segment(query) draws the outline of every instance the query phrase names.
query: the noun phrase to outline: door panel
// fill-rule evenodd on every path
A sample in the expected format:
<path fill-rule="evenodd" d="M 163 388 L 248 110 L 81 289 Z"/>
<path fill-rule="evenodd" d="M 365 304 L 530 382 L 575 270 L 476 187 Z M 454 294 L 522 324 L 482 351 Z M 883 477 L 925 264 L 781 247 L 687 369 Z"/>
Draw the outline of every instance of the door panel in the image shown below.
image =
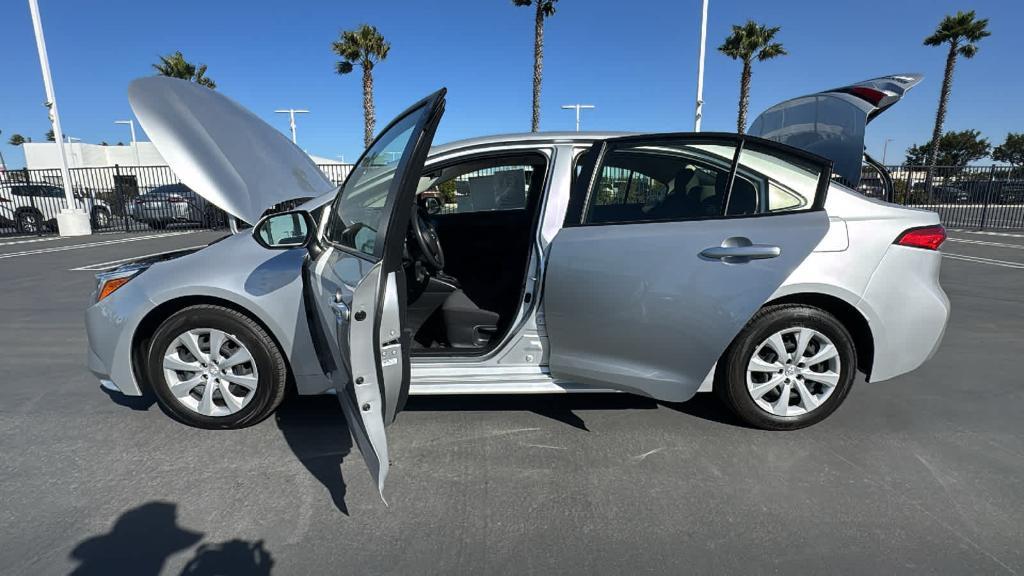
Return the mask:
<path fill-rule="evenodd" d="M 689 400 L 737 332 L 815 247 L 830 226 L 824 211 L 762 218 L 576 227 L 561 230 L 553 241 L 546 279 L 544 299 L 546 325 L 551 345 L 550 368 L 554 377 L 635 392 L 668 401 Z M 729 238 L 747 238 L 753 243 L 779 247 L 779 256 L 736 263 L 700 256 L 703 250 L 722 246 Z"/>
<path fill-rule="evenodd" d="M 312 268 L 313 298 L 320 326 L 331 328 L 315 331 L 325 334 L 332 362 L 323 362 L 332 380 L 352 434 L 383 498 L 383 485 L 389 470 L 388 451 L 385 428 L 392 423 L 404 403 L 409 388 L 409 337 L 405 317 L 406 282 L 402 269 L 402 254 L 417 181 L 438 122 L 443 111 L 444 93 L 443 89 L 411 107 L 387 126 L 356 164 L 332 206 L 322 238 L 329 248 L 318 254 Z"/>
<path fill-rule="evenodd" d="M 550 372 L 555 378 L 638 393 L 668 401 L 685 401 L 693 395 L 735 335 L 820 242 L 830 225 L 822 206 L 829 179 L 829 162 L 790 148 L 736 135 L 684 134 L 633 137 L 609 140 L 595 145 L 572 193 L 565 226 L 552 241 L 545 279 L 543 302 L 550 347 Z"/>

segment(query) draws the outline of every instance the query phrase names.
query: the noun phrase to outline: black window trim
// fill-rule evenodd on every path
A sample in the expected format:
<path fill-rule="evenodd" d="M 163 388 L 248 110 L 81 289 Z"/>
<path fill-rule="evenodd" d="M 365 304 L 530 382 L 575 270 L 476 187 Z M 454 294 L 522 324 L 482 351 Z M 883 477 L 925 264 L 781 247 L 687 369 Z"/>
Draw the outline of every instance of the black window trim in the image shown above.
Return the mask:
<path fill-rule="evenodd" d="M 563 227 L 623 225 L 772 217 L 823 211 L 831 178 L 833 164 L 831 160 L 789 145 L 745 134 L 714 132 L 680 132 L 631 135 L 597 141 L 576 159 L 582 169 L 580 175 L 572 185 Z M 594 189 L 599 175 L 596 167 L 602 166 L 604 159 L 610 148 L 630 144 L 677 143 L 685 139 L 687 144 L 700 143 L 735 146 L 735 150 L 730 172 L 730 177 L 722 213 L 717 215 L 697 217 L 600 222 L 589 223 L 584 221 L 593 196 Z M 754 151 L 762 150 L 769 154 L 781 152 L 811 164 L 820 171 L 813 201 L 807 209 L 730 215 L 726 213 L 742 151 L 748 149 Z"/>

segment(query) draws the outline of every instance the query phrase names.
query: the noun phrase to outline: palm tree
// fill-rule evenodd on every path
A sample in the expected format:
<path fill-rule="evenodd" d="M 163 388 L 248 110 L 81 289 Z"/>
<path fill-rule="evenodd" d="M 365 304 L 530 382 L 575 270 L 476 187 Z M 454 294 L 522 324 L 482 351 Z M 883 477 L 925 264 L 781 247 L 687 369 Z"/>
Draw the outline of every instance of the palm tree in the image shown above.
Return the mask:
<path fill-rule="evenodd" d="M 12 134 L 7 143 L 12 146 L 20 146 L 25 143 L 31 140 L 27 139 L 21 134 L 16 133 Z"/>
<path fill-rule="evenodd" d="M 513 0 L 514 6 L 535 6 L 534 63 L 533 74 L 532 115 L 531 132 L 538 132 L 540 120 L 540 103 L 543 61 L 543 44 L 544 20 L 555 14 L 557 0 Z"/>
<path fill-rule="evenodd" d="M 363 79 L 364 145 L 368 148 L 373 140 L 375 129 L 375 112 L 373 94 L 373 71 L 375 64 L 387 58 L 391 44 L 385 40 L 376 27 L 363 24 L 354 30 L 341 32 L 340 39 L 332 43 L 332 51 L 343 59 L 336 64 L 336 73 L 343 75 L 351 73 L 357 64 L 362 68 Z"/>
<path fill-rule="evenodd" d="M 978 51 L 977 42 L 991 34 L 987 29 L 988 19 L 975 19 L 975 11 L 959 12 L 954 16 L 946 16 L 940 23 L 935 32 L 924 40 L 925 46 L 940 46 L 948 43 L 948 50 L 944 75 L 931 143 L 931 150 L 926 179 L 926 188 L 931 196 L 933 174 L 939 151 L 939 142 L 941 138 L 957 57 L 962 56 L 970 60 Z"/>
<path fill-rule="evenodd" d="M 213 80 L 206 76 L 207 67 L 204 63 L 198 65 L 188 62 L 179 50 L 174 53 L 166 56 L 160 56 L 160 62 L 152 65 L 159 75 L 187 80 L 212 89 L 216 89 L 216 84 Z"/>
<path fill-rule="evenodd" d="M 743 134 L 745 130 L 746 119 L 748 108 L 752 67 L 752 62 L 756 56 L 757 61 L 764 61 L 787 54 L 781 43 L 773 42 L 775 36 L 779 31 L 781 27 L 766 27 L 749 19 L 743 26 L 733 25 L 732 32 L 718 50 L 735 60 L 742 60 L 743 67 L 741 76 L 739 106 L 737 122 L 737 132 Z"/>

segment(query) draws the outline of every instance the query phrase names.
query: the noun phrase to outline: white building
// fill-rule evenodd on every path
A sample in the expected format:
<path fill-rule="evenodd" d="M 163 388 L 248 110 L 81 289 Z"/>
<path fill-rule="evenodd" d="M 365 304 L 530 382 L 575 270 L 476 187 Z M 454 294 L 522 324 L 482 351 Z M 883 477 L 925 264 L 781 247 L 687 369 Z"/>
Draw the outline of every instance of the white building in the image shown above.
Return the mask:
<path fill-rule="evenodd" d="M 76 192 L 89 193 L 115 189 L 117 179 L 130 190 L 134 189 L 144 192 L 158 186 L 175 183 L 178 179 L 153 144 L 147 140 L 133 145 L 100 145 L 74 142 L 64 144 L 70 170 L 73 188 Z M 60 186 L 60 161 L 56 142 L 23 143 L 26 166 L 27 170 L 38 170 L 31 177 L 33 181 L 49 183 Z M 337 184 L 341 183 L 351 167 L 336 160 L 310 155 L 311 159 L 322 168 L 327 177 Z"/>
<path fill-rule="evenodd" d="M 119 166 L 125 167 L 144 166 L 168 166 L 152 142 L 142 141 L 134 145 L 101 145 L 76 142 L 64 144 L 70 168 L 95 168 Z M 31 170 L 36 169 L 60 169 L 58 150 L 55 142 L 35 143 L 23 143 L 26 167 Z M 309 155 L 317 165 L 339 165 L 344 163 L 339 161 L 313 155 Z"/>

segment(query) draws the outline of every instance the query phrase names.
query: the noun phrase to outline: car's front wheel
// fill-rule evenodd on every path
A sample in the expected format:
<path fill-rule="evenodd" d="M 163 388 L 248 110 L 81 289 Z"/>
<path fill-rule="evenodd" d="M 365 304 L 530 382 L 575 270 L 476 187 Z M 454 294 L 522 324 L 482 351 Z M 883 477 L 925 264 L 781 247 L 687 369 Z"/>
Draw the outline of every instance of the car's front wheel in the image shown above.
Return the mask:
<path fill-rule="evenodd" d="M 801 305 L 779 305 L 765 307 L 752 318 L 726 351 L 720 363 L 714 391 L 738 417 L 751 426 L 772 430 L 789 430 L 801 428 L 821 421 L 838 408 L 850 391 L 856 370 L 856 354 L 853 340 L 849 332 L 834 316 L 818 308 Z"/>
<path fill-rule="evenodd" d="M 212 429 L 240 428 L 260 421 L 268 416 L 278 407 L 285 394 L 287 368 L 282 354 L 268 333 L 250 318 L 232 309 L 215 305 L 195 305 L 176 312 L 160 325 L 149 342 L 147 357 L 147 378 L 162 408 L 178 420 L 193 426 Z"/>

